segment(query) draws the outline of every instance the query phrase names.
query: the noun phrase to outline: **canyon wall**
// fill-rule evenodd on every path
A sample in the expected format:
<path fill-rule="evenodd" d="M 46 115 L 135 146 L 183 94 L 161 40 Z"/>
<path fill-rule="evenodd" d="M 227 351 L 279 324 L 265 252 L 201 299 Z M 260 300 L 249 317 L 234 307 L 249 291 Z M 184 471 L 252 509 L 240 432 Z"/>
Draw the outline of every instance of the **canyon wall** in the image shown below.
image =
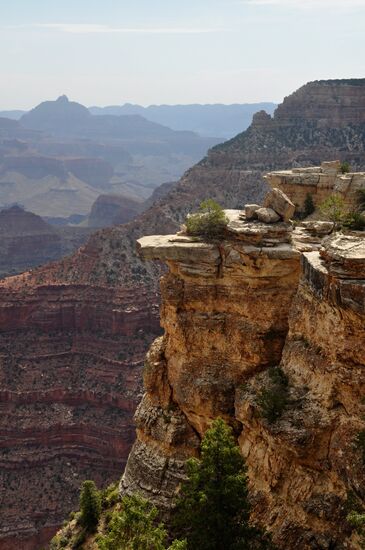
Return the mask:
<path fill-rule="evenodd" d="M 85 479 L 94 479 L 100 488 L 120 477 L 134 437 L 133 414 L 141 395 L 141 370 L 147 345 L 160 333 L 156 293 L 140 283 L 136 294 L 128 288 L 120 288 L 112 282 L 112 271 L 107 266 L 107 252 L 101 249 L 106 235 L 100 233 L 74 257 L 4 281 L 0 283 L 0 404 L 1 410 L 0 433 L 0 498 L 2 511 L 0 521 L 0 549 L 5 550 L 19 548 L 30 550 L 44 546 L 70 511 L 76 507 L 81 483 Z M 118 229 L 106 242 L 115 247 L 114 262 L 123 252 L 123 244 L 117 251 Z M 71 281 L 78 269 L 82 270 L 83 280 Z"/>
<path fill-rule="evenodd" d="M 307 250 L 315 250 L 301 254 L 296 245 L 301 230 L 292 238 L 290 225 L 282 222 L 270 225 L 259 222 L 247 222 L 239 211 L 227 211 L 230 220 L 225 236 L 219 244 L 200 241 L 181 235 L 146 237 L 139 240 L 140 252 L 145 260 L 164 260 L 170 269 L 161 282 L 162 301 L 161 322 L 166 334 L 154 342 L 148 354 L 144 372 L 145 394 L 136 412 L 137 437 L 120 485 L 122 494 L 138 491 L 156 503 L 167 517 L 179 484 L 184 477 L 184 460 L 198 453 L 199 441 L 212 420 L 220 415 L 233 426 L 248 467 L 253 506 L 253 517 L 271 531 L 275 544 L 284 549 L 299 547 L 304 549 L 361 548 L 346 519 L 350 496 L 363 506 L 365 498 L 365 477 L 361 454 L 354 445 L 355 437 L 365 425 L 362 401 L 365 388 L 364 324 L 365 318 L 365 240 L 363 234 L 335 235 L 324 240 L 324 248 L 310 242 L 311 236 L 307 228 Z M 288 403 L 281 416 L 273 422 L 262 414 L 259 395 L 270 388 L 270 371 L 280 365 L 287 382 Z"/>
<path fill-rule="evenodd" d="M 16 429 L 20 443 L 14 447 L 15 427 L 9 420 L 9 433 L 5 431 L 3 457 L 12 452 L 12 464 L 18 465 L 11 482 L 3 478 L 0 489 L 6 513 L 2 517 L 1 534 L 4 549 L 16 547 L 20 531 L 29 541 L 29 550 L 37 550 L 47 537 L 47 516 L 53 530 L 77 504 L 79 482 L 89 476 L 104 482 L 119 477 L 131 443 L 132 410 L 125 411 L 122 401 L 126 399 L 131 410 L 139 398 L 141 379 L 139 374 L 145 352 L 153 338 L 160 333 L 157 310 L 159 301 L 158 278 L 163 270 L 158 263 L 143 263 L 135 251 L 135 240 L 145 235 L 174 233 L 187 214 L 206 198 L 211 197 L 227 208 L 241 208 L 246 202 L 256 202 L 263 198 L 268 185 L 262 178 L 265 171 L 318 164 L 324 159 L 349 160 L 354 169 L 365 168 L 365 145 L 363 120 L 349 115 L 350 110 L 360 113 L 359 97 L 365 88 L 363 81 L 320 82 L 310 83 L 284 100 L 285 109 L 298 114 L 292 122 L 284 124 L 279 111 L 272 117 L 262 112 L 256 115 L 250 128 L 235 138 L 212 149 L 204 159 L 188 171 L 179 182 L 132 222 L 94 234 L 85 246 L 70 257 L 5 281 L 0 286 L 1 337 L 4 342 L 1 353 L 0 375 L 4 381 L 4 396 L 7 390 L 19 403 Z M 287 328 L 286 315 L 293 289 L 283 287 L 284 283 L 298 279 L 299 257 L 287 240 L 289 228 L 285 227 L 275 237 L 266 235 L 268 256 L 262 259 L 276 275 L 260 276 L 261 247 L 260 236 L 252 237 L 253 257 L 237 236 L 237 250 L 229 255 L 235 268 L 225 267 L 224 283 L 218 289 L 227 295 L 232 304 L 232 320 L 244 313 L 241 326 L 248 336 L 260 333 L 260 325 L 248 321 L 248 304 L 263 321 L 263 335 L 272 345 L 270 354 L 264 345 L 253 344 L 247 356 L 241 357 L 247 369 L 260 370 L 279 359 Z M 146 387 L 162 387 L 160 395 L 152 400 L 150 408 L 156 419 L 148 431 L 144 423 L 148 402 L 139 410 L 136 418 L 140 438 L 145 433 L 146 442 L 140 453 L 141 463 L 147 464 L 146 452 L 150 453 L 152 469 L 157 460 L 147 443 L 154 442 L 155 447 L 163 446 L 175 468 L 166 468 L 165 481 L 171 472 L 170 484 L 182 475 L 182 461 L 197 450 L 199 443 L 198 433 L 193 426 L 204 426 L 210 413 L 208 382 L 229 366 L 219 361 L 227 349 L 217 348 L 217 361 L 199 382 L 201 390 L 196 399 L 202 408 L 202 418 L 191 425 L 177 406 L 165 374 L 165 342 L 156 344 L 145 370 Z M 33 464 L 33 482 L 28 484 L 29 425 L 37 435 L 38 449 L 33 455 L 35 460 L 44 452 L 50 457 L 48 449 L 53 439 L 53 426 L 62 420 L 63 442 L 55 451 L 49 473 Z M 38 415 L 35 404 L 20 407 L 21 399 L 27 399 L 32 369 L 31 387 L 41 392 L 44 384 L 50 410 L 56 394 L 70 413 L 50 416 L 49 430 L 44 407 Z M 75 478 L 65 465 L 57 466 L 58 457 L 67 456 L 66 441 L 72 435 L 78 458 L 74 464 L 81 464 L 81 455 L 96 451 L 89 471 L 75 465 Z M 235 302 L 234 295 L 243 296 L 239 286 L 227 279 L 230 268 L 238 276 L 240 254 L 247 259 L 247 270 L 252 269 L 252 275 L 245 286 L 249 302 L 245 308 Z M 230 417 L 233 401 L 229 389 L 241 375 L 238 365 L 240 358 L 231 350 L 229 356 L 235 368 L 216 412 Z M 285 272 L 282 285 L 280 271 L 283 262 L 269 256 L 270 250 L 278 254 L 281 246 L 288 250 L 291 273 Z M 279 324 L 272 324 L 270 296 L 279 284 L 282 306 L 278 306 Z M 111 434 L 105 447 L 88 437 L 91 432 L 100 433 L 100 425 Z M 267 311 L 256 307 L 253 290 L 257 284 L 262 289 Z M 219 309 L 215 318 L 210 319 L 212 333 L 225 331 Z M 121 404 L 114 408 L 118 421 L 105 408 L 111 395 Z M 313 113 L 313 103 L 321 98 L 321 123 Z M 340 114 L 343 124 L 333 127 L 331 122 L 334 111 Z M 172 294 L 175 286 L 169 275 L 164 292 Z M 95 390 L 106 404 L 100 407 L 92 395 Z M 83 406 L 90 412 L 73 414 L 73 407 Z M 115 456 L 109 450 L 109 446 L 126 450 Z M 42 141 L 47 150 L 63 145 Z M 203 307 L 198 325 L 203 328 L 206 312 Z M 152 487 L 154 472 L 142 482 Z M 188 403 L 190 396 L 178 395 L 181 404 Z M 33 488 L 42 481 L 45 490 L 39 493 Z M 121 378 L 121 386 L 115 385 L 116 372 Z M 132 389 L 126 382 L 135 376 Z M 216 280 L 212 275 L 211 285 L 213 293 Z M 171 492 L 166 488 L 166 507 Z M 115 148 L 115 157 L 120 158 L 121 151 Z M 218 257 L 214 270 L 223 263 Z M 303 236 L 303 249 L 309 247 Z M 191 284 L 189 290 L 193 303 L 193 292 Z M 18 373 L 12 382 L 11 373 Z M 168 429 L 169 439 L 162 430 Z M 312 103 L 312 115 L 307 109 Z M 29 358 L 35 358 L 30 368 Z M 333 102 L 334 90 L 338 99 Z M 198 361 L 198 353 L 191 361 Z M 53 384 L 58 390 L 52 394 Z M 162 455 L 161 469 L 165 463 Z"/>

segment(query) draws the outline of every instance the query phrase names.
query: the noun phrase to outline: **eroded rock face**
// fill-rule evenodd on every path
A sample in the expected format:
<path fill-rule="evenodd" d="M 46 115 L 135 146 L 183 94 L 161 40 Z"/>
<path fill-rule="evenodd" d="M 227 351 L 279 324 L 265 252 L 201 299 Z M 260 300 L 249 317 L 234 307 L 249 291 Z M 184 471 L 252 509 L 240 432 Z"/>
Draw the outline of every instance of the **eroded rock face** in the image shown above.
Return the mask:
<path fill-rule="evenodd" d="M 84 479 L 94 479 L 100 488 L 119 478 L 135 436 L 133 414 L 141 396 L 141 371 L 147 346 L 160 332 L 156 293 L 142 282 L 142 275 L 128 273 L 128 278 L 138 291 L 119 286 L 116 274 L 126 270 L 122 263 L 125 256 L 126 245 L 120 237 L 120 228 L 96 234 L 75 256 L 31 272 L 0 282 L 0 499 L 1 503 L 0 532 L 0 549 L 5 550 L 16 548 L 32 550 L 44 547 L 70 511 L 77 507 L 80 485 Z M 148 280 L 148 272 L 144 271 L 143 280 Z"/>
<path fill-rule="evenodd" d="M 279 421 L 271 425 L 258 417 L 254 391 L 238 396 L 236 403 L 236 415 L 245 427 L 240 437 L 240 446 L 248 464 L 251 483 L 259 502 L 255 516 L 271 527 L 277 542 L 284 548 L 360 548 L 346 521 L 348 510 L 346 502 L 350 495 L 363 506 L 365 498 L 365 474 L 361 454 L 353 443 L 359 431 L 364 429 L 365 361 L 364 347 L 365 295 L 364 263 L 365 259 L 365 239 L 361 235 L 335 236 L 328 240 L 323 251 L 304 253 L 302 261 L 302 276 L 298 291 L 291 308 L 288 335 L 284 349 L 281 365 L 289 380 L 290 405 Z"/>
<path fill-rule="evenodd" d="M 365 476 L 361 454 L 354 445 L 355 436 L 365 427 L 363 399 L 365 392 L 364 356 L 365 286 L 365 241 L 362 233 L 326 237 L 323 249 L 301 254 L 292 243 L 290 226 L 284 223 L 269 225 L 246 220 L 239 211 L 226 211 L 230 221 L 225 237 L 218 245 L 178 235 L 146 237 L 139 240 L 140 251 L 145 260 L 158 259 L 167 263 L 169 271 L 161 281 L 162 299 L 161 320 L 166 334 L 152 345 L 145 367 L 145 394 L 136 414 L 137 440 L 131 452 L 121 484 L 121 494 L 137 491 L 154 501 L 167 514 L 178 486 L 184 477 L 183 460 L 198 453 L 199 441 L 212 420 L 220 415 L 235 428 L 241 450 L 247 464 L 253 500 L 253 516 L 272 532 L 274 542 L 281 548 L 325 549 L 360 548 L 358 540 L 346 521 L 349 494 L 363 506 L 365 498 Z M 262 415 L 257 396 L 268 384 L 268 368 L 279 365 L 288 378 L 288 405 L 279 419 L 271 423 Z M 331 228 L 309 226 L 307 243 L 314 238 L 314 249 L 318 248 L 316 238 Z M 275 241 L 272 231 L 281 228 Z M 299 259 L 302 263 L 299 287 Z"/>
<path fill-rule="evenodd" d="M 305 201 L 307 196 L 311 195 L 313 202 L 316 207 L 320 206 L 322 202 L 332 194 L 336 194 L 342 196 L 345 204 L 349 209 L 354 210 L 358 209 L 359 205 L 359 191 L 365 189 L 365 172 L 351 172 L 343 174 L 340 169 L 341 165 L 338 161 L 330 162 L 326 161 L 317 167 L 299 168 L 270 172 L 265 177 L 272 187 L 277 187 L 289 196 L 292 201 L 296 204 L 299 210 L 303 211 Z"/>
<path fill-rule="evenodd" d="M 240 432 L 240 423 L 235 420 L 235 390 L 253 375 L 279 362 L 287 330 L 288 311 L 299 278 L 299 254 L 290 243 L 291 227 L 287 224 L 268 225 L 258 222 L 246 222 L 239 211 L 226 211 L 230 221 L 225 239 L 219 245 L 195 241 L 191 238 L 171 236 L 147 237 L 139 240 L 142 256 L 147 259 L 159 259 L 167 263 L 170 272 L 161 281 L 162 299 L 161 321 L 165 331 L 165 338 L 156 342 L 149 355 L 145 369 L 145 395 L 136 415 L 137 441 L 130 456 L 121 486 L 123 492 L 141 491 L 165 509 L 171 505 L 171 498 L 182 475 L 183 460 L 197 452 L 200 438 L 213 418 L 221 416 L 232 422 Z"/>

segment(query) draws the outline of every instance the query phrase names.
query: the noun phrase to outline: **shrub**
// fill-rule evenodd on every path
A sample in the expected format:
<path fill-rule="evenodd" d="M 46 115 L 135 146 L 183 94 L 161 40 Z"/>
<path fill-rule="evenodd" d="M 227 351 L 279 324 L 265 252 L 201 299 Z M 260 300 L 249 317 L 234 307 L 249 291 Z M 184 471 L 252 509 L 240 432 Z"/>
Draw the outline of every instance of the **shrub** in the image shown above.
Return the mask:
<path fill-rule="evenodd" d="M 345 174 L 350 172 L 351 167 L 349 163 L 350 162 L 345 161 L 341 163 L 340 170 L 342 174 Z"/>
<path fill-rule="evenodd" d="M 313 201 L 313 197 L 311 193 L 307 193 L 306 196 L 304 203 L 304 213 L 303 211 L 304 217 L 306 217 L 312 214 L 315 210 L 315 206 Z"/>
<path fill-rule="evenodd" d="M 362 548 L 365 547 L 365 514 L 363 513 L 359 513 L 355 511 L 352 511 L 347 517 L 347 521 L 351 524 L 360 536 L 360 539 L 362 544 Z"/>
<path fill-rule="evenodd" d="M 349 213 L 345 205 L 344 200 L 340 195 L 333 194 L 326 199 L 320 206 L 320 210 L 324 217 L 334 223 L 336 228 L 346 221 L 347 216 L 348 217 Z"/>
<path fill-rule="evenodd" d="M 174 523 L 178 536 L 186 537 L 188 550 L 220 550 L 246 548 L 254 549 L 259 548 L 269 548 L 269 541 L 263 532 L 249 523 L 250 507 L 247 483 L 246 469 L 243 458 L 235 441 L 232 430 L 222 419 L 218 418 L 207 431 L 202 441 L 200 459 L 193 458 L 187 461 L 188 481 L 183 484 L 174 513 Z"/>
<path fill-rule="evenodd" d="M 284 372 L 278 367 L 273 367 L 268 370 L 269 383 L 267 387 L 263 388 L 256 398 L 256 401 L 259 407 L 260 414 L 271 424 L 279 419 L 288 405 L 288 379 Z"/>
<path fill-rule="evenodd" d="M 223 233 L 228 223 L 228 220 L 221 206 L 212 199 L 207 199 L 200 204 L 199 211 L 188 216 L 185 223 L 186 223 L 187 233 L 193 236 L 202 236 L 208 239 L 212 239 L 219 238 Z"/>
<path fill-rule="evenodd" d="M 89 480 L 83 481 L 80 497 L 80 524 L 87 530 L 91 532 L 95 531 L 100 517 L 101 509 L 101 498 L 100 494 L 97 490 L 94 482 Z"/>
<path fill-rule="evenodd" d="M 353 211 L 349 213 L 344 222 L 344 226 L 348 227 L 350 229 L 354 230 L 363 231 L 365 228 L 365 215 L 358 211 Z"/>
<path fill-rule="evenodd" d="M 121 498 L 121 509 L 114 512 L 108 525 L 106 534 L 97 538 L 98 547 L 102 550 L 166 550 L 167 532 L 162 523 L 156 523 L 158 514 L 158 510 L 145 499 L 137 495 L 128 495 Z M 185 550 L 184 541 L 175 541 L 169 549 L 178 550 Z"/>

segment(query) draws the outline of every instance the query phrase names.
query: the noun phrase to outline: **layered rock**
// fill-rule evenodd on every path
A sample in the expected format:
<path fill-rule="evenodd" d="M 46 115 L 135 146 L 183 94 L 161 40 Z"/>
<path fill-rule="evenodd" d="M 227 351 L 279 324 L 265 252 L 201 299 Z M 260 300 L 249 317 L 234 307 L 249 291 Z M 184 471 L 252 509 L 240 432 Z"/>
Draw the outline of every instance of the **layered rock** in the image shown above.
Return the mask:
<path fill-rule="evenodd" d="M 7 279 L 0 284 L 0 456 L 1 469 L 0 480 L 1 507 L 0 532 L 0 549 L 5 550 L 12 548 L 31 550 L 44 546 L 70 511 L 76 507 L 81 482 L 86 478 L 94 479 L 100 488 L 120 477 L 134 438 L 133 415 L 141 392 L 141 368 L 147 347 L 160 331 L 157 313 L 156 296 L 152 285 L 149 290 L 142 281 L 143 273 L 129 273 L 129 279 L 136 286 L 120 288 L 116 277 L 117 270 L 123 271 L 126 244 L 120 240 L 120 230 L 116 229 L 108 235 L 100 233 L 73 257 L 32 272 Z M 148 281 L 148 270 L 143 277 Z"/>
<path fill-rule="evenodd" d="M 305 253 L 302 258 L 302 278 L 290 312 L 289 331 L 280 365 L 288 378 L 290 399 L 288 407 L 279 421 L 271 425 L 258 416 L 256 400 L 257 390 L 265 381 L 253 380 L 250 389 L 238 394 L 236 400 L 236 416 L 243 423 L 244 429 L 240 437 L 240 446 L 248 464 L 250 480 L 257 500 L 256 516 L 273 531 L 276 541 L 284 548 L 360 548 L 359 543 L 345 519 L 351 506 L 363 506 L 365 499 L 365 473 L 361 454 L 354 444 L 357 434 L 365 427 L 363 399 L 365 392 L 364 322 L 365 318 L 365 238 L 360 234 L 334 236 L 328 239 L 323 250 Z"/>
<path fill-rule="evenodd" d="M 281 548 L 325 549 L 336 548 L 361 548 L 346 519 L 351 506 L 365 506 L 365 476 L 362 455 L 354 444 L 357 434 L 365 427 L 363 399 L 365 388 L 364 322 L 365 318 L 365 239 L 362 233 L 329 236 L 324 242 L 324 248 L 300 255 L 291 236 L 290 225 L 281 222 L 269 225 L 256 221 L 247 222 L 239 211 L 227 211 L 230 223 L 220 243 L 203 242 L 181 235 L 146 237 L 139 240 L 140 252 L 145 260 L 163 260 L 170 269 L 161 282 L 162 298 L 161 321 L 166 334 L 154 343 L 147 357 L 144 376 L 146 392 L 136 414 L 137 437 L 121 482 L 121 494 L 137 491 L 152 499 L 167 515 L 184 474 L 184 461 L 198 452 L 199 441 L 212 420 L 220 415 L 233 426 L 248 467 L 253 505 L 253 517 L 271 531 L 275 543 Z M 288 401 L 283 413 L 275 422 L 264 416 L 259 397 L 269 386 L 268 369 L 279 365 L 288 381 Z M 313 227 L 308 227 L 308 243 L 315 232 Z M 317 232 L 327 233 L 331 228 L 317 228 Z M 300 256 L 302 265 L 298 288 Z"/>
<path fill-rule="evenodd" d="M 318 207 L 329 195 L 334 194 L 342 196 L 345 204 L 349 209 L 353 210 L 357 208 L 359 204 L 359 190 L 365 190 L 365 172 L 356 172 L 342 173 L 341 168 L 341 163 L 338 161 L 329 162 L 322 162 L 321 166 L 304 168 L 294 168 L 290 170 L 276 171 L 268 173 L 265 177 L 270 185 L 278 188 L 288 195 L 302 212 L 304 209 L 304 205 L 307 195 L 311 195 L 315 206 Z"/>
<path fill-rule="evenodd" d="M 92 232 L 86 228 L 67 228 L 61 229 L 53 227 L 47 223 L 40 217 L 17 206 L 0 211 L 0 277 L 15 274 L 59 258 L 73 252 L 85 242 Z"/>
<path fill-rule="evenodd" d="M 115 325 L 124 337 L 120 344 L 124 352 L 130 349 L 131 353 L 126 360 L 130 364 L 134 363 L 133 349 L 137 350 L 137 362 L 141 363 L 143 352 L 147 348 L 153 333 L 158 333 L 156 309 L 158 302 L 158 278 L 162 269 L 157 265 L 143 264 L 134 252 L 135 239 L 147 235 L 175 232 L 188 213 L 207 197 L 213 198 L 227 208 L 241 208 L 245 203 L 261 201 L 268 186 L 261 177 L 265 171 L 301 165 L 305 166 L 319 163 L 324 159 L 337 158 L 350 161 L 353 167 L 364 169 L 364 123 L 350 124 L 338 129 L 320 122 L 297 105 L 295 109 L 300 115 L 294 124 L 286 125 L 279 123 L 277 114 L 273 118 L 263 113 L 255 117 L 251 127 L 234 139 L 210 151 L 205 159 L 186 173 L 179 183 L 149 209 L 128 225 L 103 231 L 92 237 L 87 245 L 71 257 L 21 277 L 13 278 L 2 285 L 2 297 L 4 308 L 0 307 L 8 325 L 6 331 L 8 346 L 3 352 L 1 370 L 6 369 L 12 358 L 12 352 L 27 335 L 34 340 L 34 356 L 42 355 L 42 341 L 33 333 L 33 319 L 39 306 L 35 301 L 32 316 L 24 324 L 25 312 L 36 295 L 40 297 L 41 311 L 54 314 L 60 327 L 53 344 L 55 348 L 69 338 L 68 312 L 57 313 L 58 299 L 68 293 L 75 302 L 77 311 L 83 311 L 82 302 L 87 295 L 87 306 L 83 322 L 87 327 L 86 314 L 91 318 L 85 350 L 95 341 L 99 341 L 95 331 L 101 331 L 104 322 L 109 327 L 112 319 L 120 319 L 119 312 L 125 312 L 124 323 Z M 169 414 L 165 415 L 165 408 L 157 407 L 156 424 L 152 423 L 150 440 L 156 447 L 164 444 L 176 466 L 169 482 L 175 486 L 175 476 L 181 478 L 180 461 L 196 451 L 199 440 L 197 434 L 176 406 L 174 399 Z M 362 83 L 332 82 L 320 83 L 323 89 L 321 107 L 325 119 L 330 120 L 334 110 L 348 113 L 351 105 L 359 112 L 352 89 Z M 266 240 L 264 248 L 269 250 L 278 238 L 288 238 L 286 225 L 276 233 L 257 236 L 257 225 L 249 245 L 257 248 L 258 257 L 254 262 L 249 252 L 242 254 L 247 260 L 247 267 L 262 283 L 267 301 L 271 293 L 275 297 L 277 281 L 269 275 L 260 279 L 260 240 Z M 36 510 L 32 510 L 34 498 L 32 488 L 16 493 L 11 486 L 3 492 L 5 500 L 14 493 L 11 523 L 16 532 L 25 505 L 30 520 L 28 533 L 47 532 L 35 524 Z M 103 148 L 100 143 L 79 141 L 75 144 L 80 150 L 76 156 L 98 156 L 115 161 L 120 158 L 122 145 L 116 142 Z M 76 487 L 71 487 L 72 502 L 64 502 L 66 491 L 61 471 L 57 470 L 61 480 L 55 475 L 49 477 L 49 486 L 56 481 L 63 489 L 55 505 L 58 522 L 77 504 Z M 37 144 L 42 155 L 51 155 L 52 146 L 56 147 L 57 155 L 72 156 L 73 143 L 60 142 L 54 143 L 48 140 Z M 163 352 L 160 359 L 153 360 L 150 372 L 150 384 L 162 373 L 165 357 Z M 275 346 L 274 357 L 278 357 L 285 336 L 284 321 L 279 326 L 282 336 L 273 335 Z M 35 131 L 16 130 L 1 135 L 9 140 L 24 135 L 31 135 L 34 143 Z M 321 237 L 301 234 L 302 249 L 310 247 L 312 238 L 318 242 Z M 158 443 L 164 440 L 161 427 L 166 427 L 169 418 L 170 444 Z M 250 294 L 250 306 L 264 318 L 265 312 Z M 17 424 L 20 433 L 27 425 L 28 415 L 24 414 Z M 212 321 L 212 331 L 223 331 L 219 317 Z M 232 399 L 224 397 L 218 411 L 229 408 Z M 250 351 L 254 362 L 264 355 L 260 346 L 258 351 Z M 95 458 L 93 470 L 84 474 L 96 477 L 99 458 Z M 317 82 L 305 86 L 306 93 L 311 95 L 314 88 L 318 91 Z M 28 473 L 22 465 L 17 479 L 26 480 Z M 333 86 L 336 87 L 338 100 L 335 107 L 331 98 Z M 133 166 L 133 181 L 141 175 L 139 166 Z M 27 392 L 27 387 L 19 386 L 18 400 Z M 128 323 L 129 316 L 138 317 L 141 324 Z M 137 419 L 146 433 L 142 411 Z M 157 469 L 157 478 L 165 467 L 165 459 L 162 455 L 161 469 Z M 58 375 L 51 361 L 47 372 Z M 119 181 L 113 183 L 113 192 L 120 192 Z M 106 385 L 104 396 L 109 392 L 114 395 L 115 389 Z M 5 174 L 2 183 L 5 187 L 12 182 Z M 109 335 L 99 349 L 110 346 Z M 46 517 L 47 502 L 44 498 L 41 507 Z M 35 388 L 41 387 L 41 372 L 35 383 Z M 80 436 L 80 449 L 89 448 Z M 39 418 L 35 414 L 31 418 L 36 428 Z M 99 422 L 98 412 L 103 410 L 95 408 L 95 422 Z M 150 479 L 145 475 L 144 484 L 153 486 Z M 54 203 L 53 196 L 44 198 L 48 204 Z M 152 468 L 156 455 L 150 450 Z M 35 477 L 40 480 L 45 472 L 39 471 Z M 24 332 L 19 332 L 18 322 L 23 323 Z M 167 384 L 164 399 L 168 400 L 169 388 Z M 44 447 L 48 445 L 48 436 L 43 436 Z M 119 167 L 121 180 L 125 173 L 124 168 Z M 80 379 L 75 384 L 75 388 L 86 381 Z M 144 462 L 146 454 L 142 449 L 140 455 Z M 39 541 L 32 544 L 35 550 L 40 546 Z M 306 96 L 302 94 L 302 103 L 308 103 Z M 165 479 L 173 469 L 167 467 Z M 80 368 L 81 360 L 75 364 L 75 370 Z M 179 162 L 173 157 L 174 170 Z M 166 489 L 166 498 L 169 502 L 170 491 Z M 220 371 L 214 362 L 214 374 Z M 165 173 L 163 181 L 173 176 Z M 93 373 L 86 382 L 92 384 Z M 48 503 L 53 502 L 48 490 Z M 20 464 L 23 447 L 19 449 Z M 271 331 L 266 331 L 268 343 Z M 246 316 L 241 323 L 245 329 Z M 286 277 L 297 277 L 296 272 Z M 141 181 L 147 181 L 145 172 Z M 12 297 L 9 302 L 6 297 L 9 293 Z M 34 507 L 40 502 L 37 496 Z M 75 328 L 71 335 L 78 335 Z M 118 341 L 118 333 L 112 336 Z M 286 105 L 292 100 L 285 98 Z M 72 187 L 79 183 L 73 180 Z M 204 314 L 199 322 L 204 323 Z M 65 354 L 65 365 L 69 364 Z M 148 181 L 152 178 L 149 170 Z M 50 316 L 46 314 L 47 324 Z"/>
<path fill-rule="evenodd" d="M 148 237 L 138 240 L 144 259 L 158 259 L 167 263 L 170 272 L 162 278 L 162 300 L 161 321 L 166 335 L 154 344 L 147 359 L 145 370 L 146 393 L 136 413 L 137 441 L 129 458 L 127 468 L 122 480 L 122 491 L 141 491 L 166 510 L 171 504 L 171 498 L 183 473 L 183 463 L 187 456 L 196 453 L 200 438 L 213 418 L 222 416 L 239 428 L 240 424 L 235 421 L 235 391 L 253 375 L 279 362 L 286 334 L 289 308 L 299 277 L 299 254 L 291 244 L 291 226 L 284 223 L 269 225 L 259 222 L 247 222 L 241 218 L 239 211 L 226 211 L 230 221 L 223 241 L 218 244 L 197 242 L 193 238 L 170 236 Z"/>

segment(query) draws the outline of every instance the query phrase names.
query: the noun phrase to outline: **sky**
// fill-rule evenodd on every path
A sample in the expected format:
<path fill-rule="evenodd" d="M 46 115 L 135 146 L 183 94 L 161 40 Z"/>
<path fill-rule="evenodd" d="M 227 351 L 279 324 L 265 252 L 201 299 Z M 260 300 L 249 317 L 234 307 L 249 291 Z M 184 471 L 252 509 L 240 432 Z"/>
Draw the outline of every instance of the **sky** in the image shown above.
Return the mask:
<path fill-rule="evenodd" d="M 365 77 L 365 0 L 61 0 L 0 0 L 0 109 L 28 109 L 47 99 L 54 99 L 63 94 L 87 106 L 119 105 L 127 102 L 145 105 L 156 104 L 281 102 L 283 98 L 308 81 L 320 79 Z"/>

